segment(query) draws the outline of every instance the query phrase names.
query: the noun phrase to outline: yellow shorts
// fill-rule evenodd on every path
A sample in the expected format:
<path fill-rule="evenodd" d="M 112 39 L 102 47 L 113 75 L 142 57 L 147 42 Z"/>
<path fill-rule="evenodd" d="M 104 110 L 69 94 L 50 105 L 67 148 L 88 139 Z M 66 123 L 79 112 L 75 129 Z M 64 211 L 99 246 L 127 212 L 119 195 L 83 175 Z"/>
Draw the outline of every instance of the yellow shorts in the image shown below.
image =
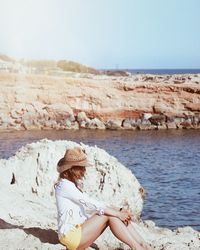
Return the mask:
<path fill-rule="evenodd" d="M 82 232 L 82 225 L 80 224 L 78 225 L 76 225 L 74 229 L 70 230 L 67 234 L 63 235 L 59 238 L 59 241 L 70 250 L 76 250 L 80 243 Z"/>

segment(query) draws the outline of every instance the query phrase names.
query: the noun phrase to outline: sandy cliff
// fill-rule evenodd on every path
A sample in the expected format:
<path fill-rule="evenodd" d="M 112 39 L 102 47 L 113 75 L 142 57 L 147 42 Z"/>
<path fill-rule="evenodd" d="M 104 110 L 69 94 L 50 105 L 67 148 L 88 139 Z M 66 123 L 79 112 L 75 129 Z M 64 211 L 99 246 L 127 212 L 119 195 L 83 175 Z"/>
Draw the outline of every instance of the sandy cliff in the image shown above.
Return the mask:
<path fill-rule="evenodd" d="M 0 78 L 0 129 L 18 130 L 45 129 L 76 129 L 80 128 L 103 129 L 154 129 L 187 128 L 200 128 L 200 75 L 182 75 L 166 76 L 138 75 L 126 77 L 119 77 L 98 75 L 98 76 L 84 74 L 75 74 L 70 77 L 63 78 L 59 77 L 34 75 L 6 74 L 1 73 Z"/>
<path fill-rule="evenodd" d="M 67 141 L 50 141 L 45 139 L 35 143 L 29 144 L 22 148 L 12 157 L 7 160 L 1 159 L 0 166 L 0 249 L 5 250 L 39 249 L 46 250 L 65 249 L 62 245 L 58 243 L 57 235 L 55 231 L 57 227 L 56 215 L 56 209 L 53 185 L 57 179 L 56 166 L 57 161 L 63 156 L 66 148 L 73 147 L 78 143 Z M 130 209 L 134 215 L 134 225 L 144 238 L 148 242 L 152 244 L 156 250 L 173 250 L 177 249 L 186 250 L 186 249 L 195 250 L 200 249 L 200 234 L 190 227 L 178 228 L 172 231 L 166 228 L 158 228 L 153 221 L 142 221 L 140 218 L 144 200 L 144 194 L 143 189 L 133 174 L 113 157 L 101 149 L 81 144 L 80 146 L 84 149 L 90 162 L 95 167 L 87 169 L 86 176 L 83 185 L 83 190 L 92 196 L 103 200 L 108 204 L 112 204 L 119 207 L 123 206 Z M 128 249 L 126 246 L 120 243 L 112 236 L 108 229 L 103 234 L 95 243 L 100 250 L 121 248 L 122 249 Z"/>

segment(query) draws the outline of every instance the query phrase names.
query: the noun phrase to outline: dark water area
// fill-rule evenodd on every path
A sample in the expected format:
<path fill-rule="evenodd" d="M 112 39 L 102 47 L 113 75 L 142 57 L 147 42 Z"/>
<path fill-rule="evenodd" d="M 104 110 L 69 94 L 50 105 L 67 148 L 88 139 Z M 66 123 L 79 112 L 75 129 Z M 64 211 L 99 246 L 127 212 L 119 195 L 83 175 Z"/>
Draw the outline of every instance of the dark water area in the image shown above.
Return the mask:
<path fill-rule="evenodd" d="M 96 145 L 117 158 L 117 159 L 131 170 L 144 188 L 146 193 L 146 197 L 142 214 L 142 218 L 146 220 L 153 220 L 157 226 L 167 227 L 173 229 L 184 226 L 191 226 L 200 232 L 200 130 L 186 130 L 142 131 L 95 131 L 90 130 L 70 131 L 54 131 L 39 131 L 31 132 L 27 131 L 5 132 L 0 132 L 0 158 L 7 158 L 11 156 L 23 145 L 45 138 L 56 140 L 60 139 L 81 142 L 92 146 Z"/>
<path fill-rule="evenodd" d="M 149 74 L 162 75 L 166 75 L 183 74 L 198 74 L 200 73 L 200 69 L 129 69 L 125 70 L 133 74 Z"/>

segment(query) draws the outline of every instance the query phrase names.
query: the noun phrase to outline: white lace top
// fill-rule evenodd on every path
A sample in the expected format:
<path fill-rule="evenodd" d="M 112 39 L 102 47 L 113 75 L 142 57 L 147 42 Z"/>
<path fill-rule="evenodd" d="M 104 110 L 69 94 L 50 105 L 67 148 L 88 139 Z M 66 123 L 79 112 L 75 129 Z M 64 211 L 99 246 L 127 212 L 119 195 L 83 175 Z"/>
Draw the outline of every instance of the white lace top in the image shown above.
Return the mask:
<path fill-rule="evenodd" d="M 65 179 L 61 179 L 58 183 L 55 188 L 56 201 L 57 205 L 58 217 L 58 232 L 59 238 L 62 234 L 66 234 L 66 233 L 77 225 L 82 223 L 90 217 L 94 212 L 99 213 L 103 213 L 104 210 L 106 206 L 103 202 L 101 202 L 89 197 L 86 193 L 82 193 L 75 185 L 74 183 Z"/>

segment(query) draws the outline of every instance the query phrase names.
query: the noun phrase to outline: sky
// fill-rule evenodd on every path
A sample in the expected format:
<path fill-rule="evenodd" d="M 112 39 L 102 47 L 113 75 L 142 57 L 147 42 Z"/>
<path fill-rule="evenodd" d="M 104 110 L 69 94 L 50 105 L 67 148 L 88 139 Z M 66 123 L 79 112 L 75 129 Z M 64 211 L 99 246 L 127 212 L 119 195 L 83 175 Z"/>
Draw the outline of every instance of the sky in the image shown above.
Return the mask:
<path fill-rule="evenodd" d="M 79 62 L 89 66 L 101 69 L 110 68 L 136 69 L 189 68 L 200 68 L 200 0 L 0 0 L 0 53 L 8 55 L 17 59 L 36 59 L 71 60 Z"/>

